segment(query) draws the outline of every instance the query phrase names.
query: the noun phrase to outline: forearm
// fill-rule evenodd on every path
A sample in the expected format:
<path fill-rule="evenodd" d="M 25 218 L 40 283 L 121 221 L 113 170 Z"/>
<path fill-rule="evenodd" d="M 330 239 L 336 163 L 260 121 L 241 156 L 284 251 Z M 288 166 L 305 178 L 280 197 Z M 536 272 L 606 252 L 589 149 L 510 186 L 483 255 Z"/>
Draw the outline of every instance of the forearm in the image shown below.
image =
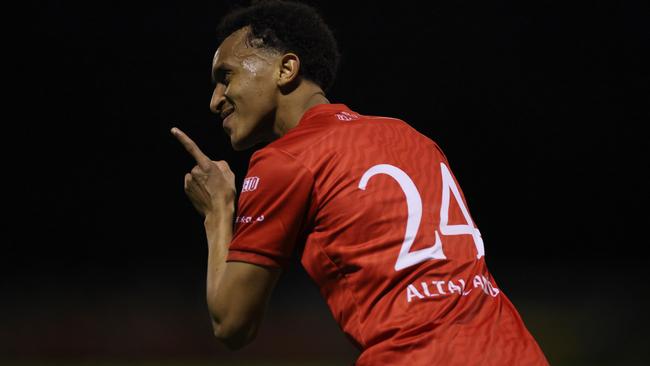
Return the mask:
<path fill-rule="evenodd" d="M 226 260 L 228 252 L 228 247 L 232 239 L 233 221 L 233 216 L 234 210 L 224 210 L 218 215 L 207 215 L 204 221 L 204 224 L 208 245 L 207 277 L 206 282 L 206 297 L 208 308 L 212 316 L 214 322 L 220 323 L 220 308 L 218 302 L 220 285 L 226 265 Z"/>

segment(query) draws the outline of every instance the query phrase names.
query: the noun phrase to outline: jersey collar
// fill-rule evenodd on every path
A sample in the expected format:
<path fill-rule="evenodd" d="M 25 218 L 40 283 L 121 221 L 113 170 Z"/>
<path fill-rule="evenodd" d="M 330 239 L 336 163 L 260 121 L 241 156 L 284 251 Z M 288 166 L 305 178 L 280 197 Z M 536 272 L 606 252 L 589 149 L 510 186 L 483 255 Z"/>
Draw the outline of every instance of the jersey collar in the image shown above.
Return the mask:
<path fill-rule="evenodd" d="M 336 103 L 338 104 L 319 104 L 312 107 L 307 110 L 303 115 L 298 123 L 296 127 L 300 125 L 318 115 L 336 112 L 346 111 L 347 112 L 353 112 L 344 104 Z"/>

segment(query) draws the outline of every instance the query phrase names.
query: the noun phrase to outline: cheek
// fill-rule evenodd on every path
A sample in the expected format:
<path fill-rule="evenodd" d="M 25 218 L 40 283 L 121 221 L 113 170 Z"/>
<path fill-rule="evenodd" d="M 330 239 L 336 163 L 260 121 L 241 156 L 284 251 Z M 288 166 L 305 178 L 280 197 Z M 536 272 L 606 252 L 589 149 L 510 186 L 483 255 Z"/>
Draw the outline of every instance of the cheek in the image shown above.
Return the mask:
<path fill-rule="evenodd" d="M 256 96 L 263 100 L 268 100 L 266 101 L 272 102 L 275 98 L 278 91 L 275 79 L 270 75 L 260 75 L 257 84 L 256 82 L 257 87 L 255 91 L 256 91 Z"/>
<path fill-rule="evenodd" d="M 275 99 L 275 89 L 273 84 L 267 79 L 262 79 L 258 80 L 252 80 L 245 87 L 246 94 L 241 93 L 242 103 L 245 103 L 246 109 L 254 110 L 257 113 L 263 113 L 274 107 Z"/>
<path fill-rule="evenodd" d="M 257 69 L 255 73 L 249 72 L 239 74 L 237 81 L 229 86 L 230 90 L 229 94 L 236 106 L 236 110 L 238 113 L 238 118 L 239 127 L 249 127 L 255 124 L 261 119 L 266 118 L 276 107 L 276 95 L 277 89 L 271 68 L 261 68 Z"/>

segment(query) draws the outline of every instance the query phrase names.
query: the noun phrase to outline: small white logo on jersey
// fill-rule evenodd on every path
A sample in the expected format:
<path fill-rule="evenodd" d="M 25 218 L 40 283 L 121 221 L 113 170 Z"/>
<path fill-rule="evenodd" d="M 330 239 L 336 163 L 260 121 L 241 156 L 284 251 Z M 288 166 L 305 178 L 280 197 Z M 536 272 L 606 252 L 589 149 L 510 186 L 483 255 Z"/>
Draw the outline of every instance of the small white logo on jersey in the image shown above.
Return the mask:
<path fill-rule="evenodd" d="M 359 116 L 355 114 L 343 111 L 335 114 L 337 115 L 336 116 L 339 120 L 344 121 L 350 121 L 355 120 L 359 118 Z"/>
<path fill-rule="evenodd" d="M 256 218 L 255 218 L 252 216 L 247 216 L 243 215 L 241 216 L 237 216 L 235 222 L 238 223 L 244 223 L 261 222 L 265 220 L 265 219 L 264 215 L 261 215 Z"/>
<path fill-rule="evenodd" d="M 243 182 L 242 193 L 245 192 L 254 191 L 258 186 L 260 178 L 255 176 L 254 177 L 250 177 L 246 178 Z"/>

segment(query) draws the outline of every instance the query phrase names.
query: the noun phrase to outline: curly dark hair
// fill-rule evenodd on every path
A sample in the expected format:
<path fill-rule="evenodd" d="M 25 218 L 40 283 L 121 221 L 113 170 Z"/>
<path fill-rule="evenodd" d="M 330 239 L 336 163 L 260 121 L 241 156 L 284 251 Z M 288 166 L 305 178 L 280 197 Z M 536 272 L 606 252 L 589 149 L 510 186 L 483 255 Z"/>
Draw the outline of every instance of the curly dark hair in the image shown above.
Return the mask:
<path fill-rule="evenodd" d="M 254 2 L 251 6 L 236 9 L 225 15 L 217 28 L 217 38 L 219 44 L 232 33 L 246 26 L 250 26 L 249 43 L 256 46 L 276 50 L 283 53 L 288 52 L 295 53 L 301 59 L 300 75 L 316 83 L 325 91 L 329 89 L 334 81 L 339 64 L 340 56 L 336 41 L 331 31 L 314 7 L 290 1 L 270 0 Z M 250 41 L 255 39 L 262 39 L 262 45 Z"/>

